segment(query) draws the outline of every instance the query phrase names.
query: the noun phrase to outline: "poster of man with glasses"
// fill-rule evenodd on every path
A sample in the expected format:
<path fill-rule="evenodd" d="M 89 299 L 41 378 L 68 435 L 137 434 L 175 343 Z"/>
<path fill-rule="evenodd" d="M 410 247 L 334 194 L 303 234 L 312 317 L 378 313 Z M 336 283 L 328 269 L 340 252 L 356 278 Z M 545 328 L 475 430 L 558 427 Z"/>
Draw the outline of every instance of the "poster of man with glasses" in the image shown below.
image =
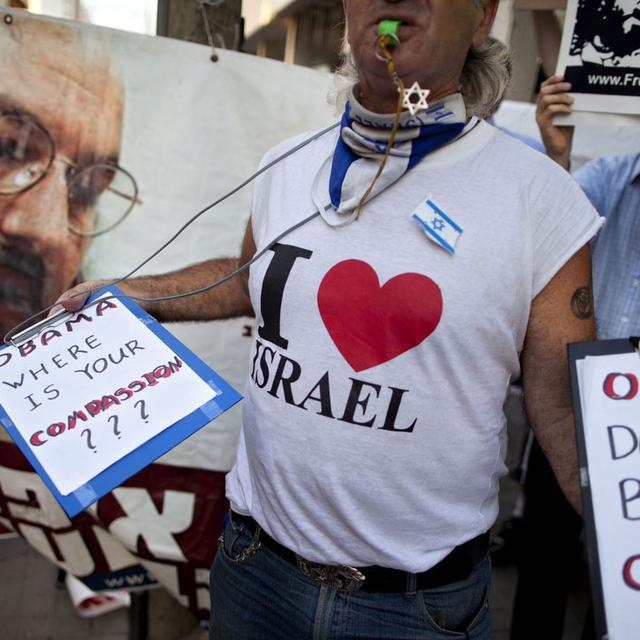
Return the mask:
<path fill-rule="evenodd" d="M 51 303 L 76 281 L 121 277 L 152 254 L 196 212 L 232 189 L 255 171 L 263 153 L 284 137 L 327 125 L 335 116 L 326 98 L 331 82 L 330 75 L 234 52 L 218 51 L 219 62 L 211 62 L 211 50 L 204 46 L 29 16 L 25 13 L 0 9 L 0 329 L 2 334 Z M 0 534 L 18 533 L 35 549 L 94 590 L 142 587 L 159 582 L 202 619 L 209 617 L 208 572 L 216 550 L 216 540 L 227 506 L 224 496 L 224 473 L 232 467 L 239 427 L 238 409 L 226 413 L 71 521 L 0 426 Z M 206 215 L 139 273 L 162 273 L 207 258 L 236 255 L 250 209 L 251 191 L 246 189 Z M 249 361 L 249 320 L 171 326 L 171 331 L 240 391 Z"/>
<path fill-rule="evenodd" d="M 557 72 L 572 84 L 571 92 L 574 99 L 574 110 L 636 115 L 640 113 L 640 0 L 568 0 L 565 22 Z"/>
<path fill-rule="evenodd" d="M 22 37 L 3 40 L 4 73 L 0 75 L 0 272 L 0 331 L 4 334 L 19 321 L 50 304 L 78 278 L 84 254 L 91 238 L 109 231 L 121 222 L 139 201 L 137 185 L 132 175 L 119 165 L 123 108 L 123 86 L 103 48 L 84 48 L 80 32 L 55 24 L 47 25 L 47 38 L 42 37 L 39 23 L 34 21 L 19 33 Z"/>

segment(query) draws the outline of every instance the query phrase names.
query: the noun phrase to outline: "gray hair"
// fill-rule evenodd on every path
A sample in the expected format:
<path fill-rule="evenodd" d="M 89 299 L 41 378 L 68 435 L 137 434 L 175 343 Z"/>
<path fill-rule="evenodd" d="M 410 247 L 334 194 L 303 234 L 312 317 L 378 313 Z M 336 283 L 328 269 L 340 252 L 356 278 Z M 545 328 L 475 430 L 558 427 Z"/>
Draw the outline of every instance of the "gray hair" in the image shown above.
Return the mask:
<path fill-rule="evenodd" d="M 496 111 L 502 100 L 511 79 L 512 70 L 509 51 L 506 45 L 493 37 L 489 37 L 480 45 L 470 47 L 461 75 L 461 92 L 464 98 L 468 117 L 487 118 Z M 347 42 L 345 29 L 342 51 L 343 60 L 336 72 L 337 85 L 329 97 L 340 110 L 346 99 L 349 88 L 358 81 L 358 73 L 356 65 Z M 471 0 L 478 6 L 482 4 L 483 0 Z"/>
<path fill-rule="evenodd" d="M 461 75 L 462 94 L 464 98 L 468 116 L 474 115 L 480 118 L 486 118 L 493 114 L 500 105 L 511 79 L 512 69 L 509 51 L 505 44 L 495 38 L 489 37 L 480 45 L 471 47 L 467 56 Z"/>

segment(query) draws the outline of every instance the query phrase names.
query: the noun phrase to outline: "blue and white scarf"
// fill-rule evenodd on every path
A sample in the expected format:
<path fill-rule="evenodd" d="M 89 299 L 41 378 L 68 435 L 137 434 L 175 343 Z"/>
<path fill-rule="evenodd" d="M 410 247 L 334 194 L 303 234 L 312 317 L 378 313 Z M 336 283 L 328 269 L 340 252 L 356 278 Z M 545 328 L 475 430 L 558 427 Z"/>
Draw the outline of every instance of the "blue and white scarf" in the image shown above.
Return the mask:
<path fill-rule="evenodd" d="M 352 89 L 342 118 L 339 138 L 333 154 L 320 171 L 313 188 L 313 198 L 327 223 L 336 226 L 352 221 L 355 216 L 355 209 L 377 171 L 387 148 L 387 140 L 395 119 L 395 114 L 379 114 L 368 111 L 355 99 Z M 462 95 L 458 93 L 447 97 L 430 106 L 428 110 L 420 112 L 413 116 L 407 112 L 402 114 L 396 137 L 383 171 L 376 183 L 369 198 L 373 197 L 395 182 L 428 154 L 449 142 L 461 133 L 465 126 L 466 111 Z M 330 161 L 329 195 L 332 206 L 326 210 L 326 175 Z"/>

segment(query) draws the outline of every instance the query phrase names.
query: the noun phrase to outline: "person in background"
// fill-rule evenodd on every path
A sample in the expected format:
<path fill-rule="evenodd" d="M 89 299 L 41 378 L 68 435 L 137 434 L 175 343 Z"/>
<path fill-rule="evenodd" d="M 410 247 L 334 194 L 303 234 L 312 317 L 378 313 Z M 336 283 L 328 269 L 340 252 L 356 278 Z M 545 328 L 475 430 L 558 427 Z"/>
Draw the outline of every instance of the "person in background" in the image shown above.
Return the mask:
<path fill-rule="evenodd" d="M 640 231 L 640 151 L 616 157 L 598 158 L 588 163 L 575 172 L 574 176 L 593 205 L 608 221 L 593 243 L 593 286 L 596 308 L 596 331 L 599 339 L 622 338 L 640 334 L 640 250 L 636 241 Z M 569 172 L 573 133 L 573 127 L 554 126 L 553 121 L 554 114 L 571 113 L 572 98 L 569 94 L 571 85 L 555 74 L 542 85 L 536 114 L 543 141 L 550 157 Z"/>
<path fill-rule="evenodd" d="M 566 501 L 538 445 L 534 443 L 529 457 L 525 484 L 526 501 L 521 528 L 518 587 L 515 595 L 511 635 L 514 640 L 538 639 L 544 628 L 545 638 L 560 640 L 563 631 L 568 591 L 582 561 L 579 540 L 582 529 L 582 521 Z M 593 294 L 595 301 L 597 339 L 623 338 L 640 334 L 640 252 L 634 239 L 640 236 L 640 153 L 614 157 L 605 157 L 592 160 L 573 175 L 595 208 L 608 221 L 592 243 L 593 275 Z M 547 155 L 569 172 L 574 127 L 553 125 L 555 115 L 571 113 L 573 100 L 570 94 L 571 84 L 552 74 L 541 86 L 537 105 L 536 118 Z M 546 41 L 548 56 L 559 47 L 559 33 L 552 28 L 538 30 L 539 40 Z M 546 622 L 542 625 L 534 598 L 543 588 L 546 594 Z M 583 638 L 594 638 L 593 619 L 590 610 L 583 631 Z M 588 304 L 586 290 L 582 296 L 582 304 Z M 551 17 L 546 16 L 547 28 Z"/>

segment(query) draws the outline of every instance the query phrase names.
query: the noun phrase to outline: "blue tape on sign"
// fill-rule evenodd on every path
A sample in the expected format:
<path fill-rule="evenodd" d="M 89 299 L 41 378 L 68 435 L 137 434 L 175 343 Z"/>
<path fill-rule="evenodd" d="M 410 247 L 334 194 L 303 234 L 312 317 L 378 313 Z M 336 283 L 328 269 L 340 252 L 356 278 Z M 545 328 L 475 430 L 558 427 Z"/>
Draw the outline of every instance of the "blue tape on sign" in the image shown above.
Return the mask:
<path fill-rule="evenodd" d="M 214 420 L 217 417 L 224 411 L 215 399 L 213 399 L 201 407 L 201 411 L 206 417 L 210 421 Z"/>
<path fill-rule="evenodd" d="M 206 380 L 207 384 L 218 394 L 222 393 L 222 391 L 215 382 L 214 380 Z"/>
<path fill-rule="evenodd" d="M 92 503 L 99 499 L 98 493 L 91 483 L 87 483 L 75 491 L 74 494 L 80 503 L 84 503 L 88 501 Z"/>
<path fill-rule="evenodd" d="M 159 338 L 193 371 L 206 383 L 218 392 L 217 396 L 156 435 L 89 480 L 86 484 L 65 496 L 59 491 L 34 454 L 30 445 L 24 439 L 3 407 L 0 404 L 0 421 L 5 427 L 9 435 L 17 445 L 60 504 L 69 517 L 73 517 L 121 484 L 130 477 L 156 460 L 198 430 L 242 399 L 239 393 L 156 320 L 135 303 L 127 298 L 120 298 L 119 302 L 128 309 L 153 333 Z M 119 288 L 111 286 L 99 291 L 90 298 L 89 303 L 106 294 L 123 295 Z"/>

